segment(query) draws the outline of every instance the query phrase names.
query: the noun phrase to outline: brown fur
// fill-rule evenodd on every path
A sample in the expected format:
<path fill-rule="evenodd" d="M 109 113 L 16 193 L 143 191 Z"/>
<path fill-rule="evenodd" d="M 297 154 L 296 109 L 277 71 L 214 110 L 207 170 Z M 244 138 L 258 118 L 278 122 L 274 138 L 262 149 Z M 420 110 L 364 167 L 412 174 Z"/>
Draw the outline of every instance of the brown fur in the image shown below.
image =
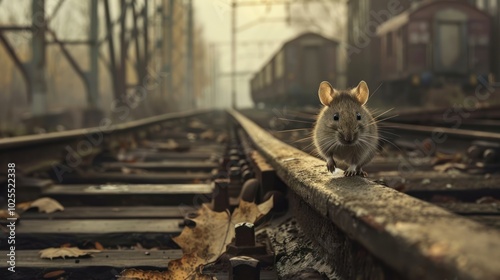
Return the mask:
<path fill-rule="evenodd" d="M 345 176 L 361 175 L 366 176 L 366 173 L 361 168 L 371 161 L 377 151 L 378 139 L 378 133 L 377 126 L 374 119 L 369 111 L 364 104 L 368 96 L 368 89 L 366 86 L 366 98 L 360 97 L 359 89 L 363 82 L 354 89 L 341 91 L 332 89 L 326 91 L 332 95 L 332 98 L 325 98 L 324 85 L 321 86 L 319 95 L 322 102 L 330 100 L 330 103 L 325 105 L 318 115 L 313 134 L 314 143 L 319 153 L 327 162 L 327 167 L 330 171 L 334 171 L 336 167 L 336 160 L 343 162 L 349 166 L 345 172 Z M 334 121 L 334 114 L 338 114 L 340 120 Z M 361 119 L 357 121 L 357 113 L 361 114 Z"/>

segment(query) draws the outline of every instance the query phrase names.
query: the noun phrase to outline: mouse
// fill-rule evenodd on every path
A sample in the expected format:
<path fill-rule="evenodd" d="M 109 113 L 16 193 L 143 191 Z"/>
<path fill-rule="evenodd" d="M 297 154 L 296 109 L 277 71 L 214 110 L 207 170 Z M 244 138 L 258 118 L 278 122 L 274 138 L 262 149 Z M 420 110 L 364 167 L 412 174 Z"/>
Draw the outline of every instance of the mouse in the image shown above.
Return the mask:
<path fill-rule="evenodd" d="M 314 126 L 313 135 L 313 140 L 317 150 L 321 156 L 326 160 L 327 171 L 334 172 L 337 167 L 337 162 L 341 163 L 347 167 L 344 173 L 345 177 L 356 176 L 367 177 L 367 173 L 362 168 L 371 161 L 377 152 L 378 138 L 378 131 L 376 122 L 366 105 L 369 95 L 369 89 L 366 81 L 361 81 L 355 88 L 344 90 L 335 89 L 329 82 L 324 81 L 320 83 L 318 91 L 319 99 L 323 107 L 320 111 Z"/>

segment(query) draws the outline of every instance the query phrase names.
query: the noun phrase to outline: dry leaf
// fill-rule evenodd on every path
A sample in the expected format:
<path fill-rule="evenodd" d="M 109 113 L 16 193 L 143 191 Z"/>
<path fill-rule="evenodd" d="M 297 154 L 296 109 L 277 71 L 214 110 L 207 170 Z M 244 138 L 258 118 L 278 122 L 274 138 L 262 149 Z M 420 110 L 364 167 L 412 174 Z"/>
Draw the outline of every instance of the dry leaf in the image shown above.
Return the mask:
<path fill-rule="evenodd" d="M 198 268 L 202 265 L 215 261 L 225 250 L 227 245 L 231 242 L 235 235 L 234 225 L 241 222 L 249 222 L 253 223 L 272 209 L 273 205 L 273 196 L 265 202 L 259 205 L 249 202 L 241 201 L 239 206 L 230 217 L 228 212 L 213 212 L 207 204 L 202 204 L 201 208 L 197 211 L 198 216 L 192 219 L 194 226 L 190 227 L 186 226 L 179 236 L 172 238 L 182 249 L 184 254 L 181 259 L 170 261 L 168 265 L 168 271 L 164 272 L 156 271 L 147 271 L 135 269 L 129 269 L 122 271 L 120 279 L 150 279 L 183 280 L 187 279 L 200 280 L 214 279 L 213 277 L 200 274 Z"/>
<path fill-rule="evenodd" d="M 39 212 L 44 213 L 52 213 L 58 211 L 63 211 L 64 207 L 57 201 L 51 198 L 45 197 L 36 200 L 32 202 L 29 208 L 32 208 L 37 207 Z"/>
<path fill-rule="evenodd" d="M 100 251 L 104 250 L 104 249 L 103 245 L 99 242 L 96 241 L 94 244 L 96 249 L 98 250 L 102 250 Z"/>
<path fill-rule="evenodd" d="M 189 127 L 193 129 L 202 129 L 206 127 L 206 125 L 198 120 L 194 119 L 196 120 L 194 120 L 189 123 Z"/>
<path fill-rule="evenodd" d="M 194 280 L 210 280 L 215 278 L 207 275 L 200 274 L 197 269 L 203 262 L 199 257 L 194 254 L 188 254 L 190 255 L 185 255 L 180 259 L 174 260 L 169 262 L 168 266 L 168 270 L 164 272 L 158 271 L 148 271 L 136 269 L 127 269 L 123 271 L 118 279 L 124 280 L 128 280 L 132 279 L 137 280 L 183 280 L 187 279 Z"/>
<path fill-rule="evenodd" d="M 16 212 L 12 211 L 4 210 L 0 210 L 0 219 L 14 218 L 18 218 L 20 217 Z M 13 213 L 13 215 L 10 214 Z"/>
<path fill-rule="evenodd" d="M 213 211 L 204 203 L 197 213 L 200 214 L 195 218 L 191 220 L 197 224 L 193 227 L 185 227 L 179 236 L 172 238 L 182 249 L 184 254 L 190 254 L 195 253 L 207 263 L 215 261 L 225 250 L 227 246 L 235 236 L 234 226 L 239 223 L 244 222 L 248 222 L 253 223 L 272 209 L 273 205 L 273 196 L 270 199 L 258 206 L 254 203 L 243 201 L 241 199 L 239 207 L 235 209 L 230 219 L 226 212 L 217 213 Z"/>
<path fill-rule="evenodd" d="M 174 140 L 173 139 L 169 139 L 165 142 L 152 142 L 148 141 L 144 144 L 147 146 L 151 148 L 165 150 L 173 150 L 178 149 L 180 145 Z"/>
<path fill-rule="evenodd" d="M 71 247 L 71 243 L 65 243 L 60 246 L 62 248 L 67 248 Z"/>
<path fill-rule="evenodd" d="M 57 271 L 52 271 L 47 273 L 43 275 L 43 278 L 46 279 L 55 278 L 64 274 L 65 274 L 65 271 L 63 270 L 55 270 Z"/>
<path fill-rule="evenodd" d="M 50 259 L 57 258 L 76 257 L 88 256 L 92 253 L 98 253 L 101 251 L 99 250 L 83 250 L 76 247 L 72 247 L 68 248 L 48 248 L 40 251 L 39 253 L 41 258 L 46 258 Z"/>
<path fill-rule="evenodd" d="M 216 140 L 217 143 L 223 143 L 227 142 L 228 136 L 227 134 L 223 133 L 224 134 L 219 134 Z"/>
<path fill-rule="evenodd" d="M 446 172 L 451 169 L 464 170 L 468 167 L 464 164 L 460 163 L 453 163 L 449 162 L 444 164 L 434 166 L 433 169 L 439 172 L 443 172 L 442 173 Z"/>
<path fill-rule="evenodd" d="M 451 154 L 447 154 L 439 152 L 436 152 L 436 154 L 432 161 L 433 166 L 434 165 L 437 165 L 451 162 L 452 163 L 460 163 L 463 159 L 463 155 L 459 154 L 460 153 Z"/>
<path fill-rule="evenodd" d="M 127 174 L 142 174 L 147 173 L 147 171 L 143 169 L 136 168 L 122 167 L 121 169 L 122 173 Z"/>
<path fill-rule="evenodd" d="M 239 207 L 234 210 L 231 221 L 233 225 L 244 222 L 249 222 L 253 223 L 266 214 L 273 208 L 273 195 L 268 200 L 259 205 L 251 202 L 247 202 L 243 200 L 240 200 Z"/>
<path fill-rule="evenodd" d="M 207 205 L 203 204 L 201 208 L 197 211 L 198 215 L 196 218 L 192 219 L 197 225 L 193 227 L 185 227 L 179 236 L 172 238 L 182 249 L 184 254 L 191 254 L 195 253 L 207 262 L 217 259 L 220 254 L 224 252 L 227 238 L 223 238 L 231 232 L 230 225 L 230 218 L 227 212 L 216 212 L 211 210 Z"/>
<path fill-rule="evenodd" d="M 23 202 L 16 205 L 16 208 L 20 210 L 25 211 L 29 209 L 32 202 L 30 201 L 28 202 Z"/>
<path fill-rule="evenodd" d="M 207 130 L 200 134 L 200 138 L 203 140 L 210 140 L 214 139 L 215 135 L 215 133 L 212 129 L 208 129 L 210 130 Z"/>

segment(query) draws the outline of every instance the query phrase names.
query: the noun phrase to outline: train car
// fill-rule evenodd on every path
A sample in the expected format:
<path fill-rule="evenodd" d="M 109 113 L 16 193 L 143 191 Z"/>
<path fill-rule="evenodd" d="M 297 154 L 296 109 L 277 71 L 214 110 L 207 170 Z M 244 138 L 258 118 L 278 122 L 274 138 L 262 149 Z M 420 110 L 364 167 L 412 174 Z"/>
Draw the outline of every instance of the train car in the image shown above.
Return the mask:
<path fill-rule="evenodd" d="M 453 84 L 468 87 L 476 86 L 480 78 L 487 80 L 490 73 L 490 52 L 491 20 L 489 15 L 464 1 L 446 0 L 439 1 L 424 1 L 385 22 L 378 27 L 377 32 L 381 44 L 380 65 L 381 80 L 388 87 L 387 92 L 404 96 L 406 101 L 417 103 L 419 99 L 417 95 L 418 89 L 429 87 L 438 87 L 444 84 Z"/>
<path fill-rule="evenodd" d="M 315 33 L 305 33 L 285 43 L 257 73 L 252 77 L 250 82 L 252 99 L 255 104 L 263 104 L 266 106 L 280 106 L 284 105 L 295 106 L 311 105 L 315 107 L 318 103 L 317 91 L 319 83 L 324 80 L 328 80 L 335 84 L 337 76 L 336 70 L 337 60 L 338 42 L 324 37 Z"/>

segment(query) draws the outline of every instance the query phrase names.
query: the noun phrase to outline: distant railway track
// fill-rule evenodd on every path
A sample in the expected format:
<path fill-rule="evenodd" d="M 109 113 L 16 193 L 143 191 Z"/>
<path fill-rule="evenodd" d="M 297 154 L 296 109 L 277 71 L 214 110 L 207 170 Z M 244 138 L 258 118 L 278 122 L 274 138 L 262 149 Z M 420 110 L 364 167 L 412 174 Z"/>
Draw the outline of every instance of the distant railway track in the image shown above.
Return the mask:
<path fill-rule="evenodd" d="M 275 194 L 275 217 L 260 225 L 259 237 L 273 253 L 277 262 L 260 272 L 261 280 L 294 275 L 300 279 L 320 279 L 324 277 L 344 279 L 495 279 L 500 277 L 500 270 L 496 262 L 500 257 L 500 208 L 496 204 L 500 198 L 497 175 L 476 175 L 438 170 L 428 157 L 400 157 L 399 153 L 389 152 L 383 157 L 377 158 L 369 168 L 370 178 L 344 178 L 341 173 L 329 174 L 323 162 L 272 137 L 270 133 L 236 111 L 228 112 L 199 111 L 187 113 L 172 114 L 99 130 L 95 129 L 0 140 L 2 166 L 14 161 L 18 167 L 17 201 L 48 197 L 55 198 L 65 206 L 65 211 L 47 214 L 28 211 L 21 213 L 17 228 L 18 274 L 8 274 L 5 261 L 1 266 L 2 279 L 41 279 L 49 273 L 63 270 L 63 279 L 111 279 L 124 268 L 146 268 L 164 271 L 169 259 L 179 258 L 182 254 L 169 235 L 178 235 L 184 226 L 194 226 L 189 222 L 195 198 L 214 198 L 214 208 L 233 209 L 239 200 L 263 200 L 271 194 Z M 44 260 L 38 258 L 38 250 L 68 244 L 82 248 L 94 248 L 97 241 L 105 250 L 91 258 Z M 203 271 L 220 279 L 227 279 L 231 268 L 207 266 Z M 84 141 L 90 142 L 88 135 L 100 133 L 105 137 L 89 151 L 82 154 Z M 226 181 L 228 198 L 212 192 L 222 183 L 210 184 L 218 178 Z M 67 155 L 79 156 L 81 161 L 73 167 Z M 454 168 L 455 161 L 440 155 L 440 160 Z M 254 177 L 259 187 L 242 186 Z M 57 177 L 57 164 L 66 171 L 61 177 Z M 261 114 L 261 120 L 268 120 L 275 113 Z M 410 131 L 411 125 L 400 125 L 400 129 Z M 290 210 L 285 214 L 279 212 L 285 210 L 286 201 Z"/>

